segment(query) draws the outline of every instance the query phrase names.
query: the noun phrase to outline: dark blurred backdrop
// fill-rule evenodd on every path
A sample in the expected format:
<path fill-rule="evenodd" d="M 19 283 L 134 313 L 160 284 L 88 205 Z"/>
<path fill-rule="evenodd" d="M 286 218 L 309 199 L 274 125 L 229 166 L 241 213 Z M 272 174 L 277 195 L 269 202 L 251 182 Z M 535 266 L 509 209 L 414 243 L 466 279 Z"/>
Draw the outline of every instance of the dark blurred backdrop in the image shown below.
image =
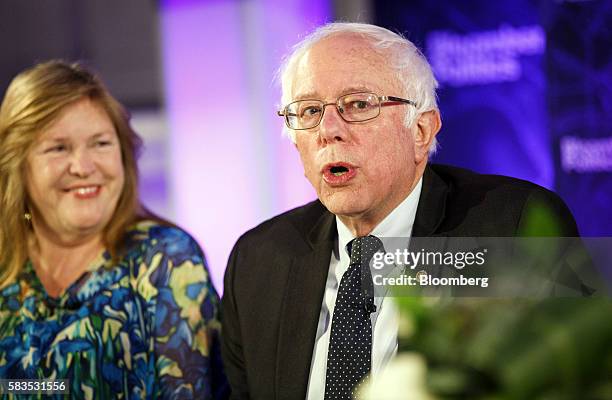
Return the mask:
<path fill-rule="evenodd" d="M 612 235 L 612 135 L 610 114 L 612 110 L 612 0 L 413 1 L 332 0 L 4 0 L 0 2 L 0 90 L 3 94 L 13 75 L 37 62 L 53 58 L 85 61 L 101 73 L 113 93 L 132 111 L 135 128 L 145 137 L 146 149 L 140 162 L 142 195 L 147 206 L 181 224 L 198 238 L 208 254 L 215 283 L 219 285 L 229 251 L 239 235 L 268 217 L 311 200 L 315 195 L 305 178 L 292 143 L 281 136 L 282 121 L 275 115 L 281 95 L 274 76 L 282 58 L 297 41 L 316 26 L 331 20 L 372 22 L 403 33 L 421 48 L 429 59 L 440 82 L 439 100 L 443 121 L 439 150 L 432 161 L 467 167 L 480 172 L 509 175 L 533 181 L 558 192 L 572 209 L 583 235 Z"/>

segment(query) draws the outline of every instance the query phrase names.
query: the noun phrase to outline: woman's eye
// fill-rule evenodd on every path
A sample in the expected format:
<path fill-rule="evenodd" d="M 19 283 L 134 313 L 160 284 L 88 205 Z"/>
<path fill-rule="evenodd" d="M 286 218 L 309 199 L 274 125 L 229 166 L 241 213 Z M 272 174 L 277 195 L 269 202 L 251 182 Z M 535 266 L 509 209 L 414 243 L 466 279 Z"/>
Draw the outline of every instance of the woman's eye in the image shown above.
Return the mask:
<path fill-rule="evenodd" d="M 67 147 L 66 146 L 62 144 L 58 144 L 58 145 L 53 146 L 46 149 L 45 150 L 44 152 L 47 153 L 57 153 L 65 151 Z"/>
<path fill-rule="evenodd" d="M 113 143 L 111 141 L 99 140 L 100 141 L 96 141 L 96 143 L 95 143 L 97 147 L 104 147 L 109 146 Z"/>

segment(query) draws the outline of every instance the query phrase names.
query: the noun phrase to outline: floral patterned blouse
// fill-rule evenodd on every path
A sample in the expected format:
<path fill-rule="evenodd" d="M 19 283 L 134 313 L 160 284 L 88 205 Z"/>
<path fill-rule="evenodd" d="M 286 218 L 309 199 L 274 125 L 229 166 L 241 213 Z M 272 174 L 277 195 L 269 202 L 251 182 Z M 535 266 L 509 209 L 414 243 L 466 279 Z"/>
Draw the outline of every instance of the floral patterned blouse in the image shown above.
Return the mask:
<path fill-rule="evenodd" d="M 218 309 L 218 297 L 209 278 L 202 252 L 196 242 L 182 230 L 150 221 L 143 221 L 136 224 L 127 234 L 127 252 L 119 263 L 113 264 L 107 251 L 74 283 L 58 298 L 49 297 L 38 278 L 31 263 L 27 262 L 17 281 L 0 291 L 0 377 L 6 379 L 67 379 L 70 398 L 87 399 L 196 399 L 225 398 L 228 390 L 221 366 Z"/>

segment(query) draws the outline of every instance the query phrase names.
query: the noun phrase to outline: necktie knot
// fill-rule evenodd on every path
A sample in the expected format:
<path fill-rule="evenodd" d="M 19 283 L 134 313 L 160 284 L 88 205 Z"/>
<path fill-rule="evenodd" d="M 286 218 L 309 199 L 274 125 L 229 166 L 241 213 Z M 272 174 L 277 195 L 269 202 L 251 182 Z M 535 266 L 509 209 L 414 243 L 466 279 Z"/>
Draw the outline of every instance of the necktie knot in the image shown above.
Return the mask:
<path fill-rule="evenodd" d="M 375 253 L 383 249 L 383 243 L 378 237 L 370 235 L 368 236 L 358 237 L 352 240 L 349 244 L 350 265 L 359 264 L 357 265 L 369 264 Z"/>

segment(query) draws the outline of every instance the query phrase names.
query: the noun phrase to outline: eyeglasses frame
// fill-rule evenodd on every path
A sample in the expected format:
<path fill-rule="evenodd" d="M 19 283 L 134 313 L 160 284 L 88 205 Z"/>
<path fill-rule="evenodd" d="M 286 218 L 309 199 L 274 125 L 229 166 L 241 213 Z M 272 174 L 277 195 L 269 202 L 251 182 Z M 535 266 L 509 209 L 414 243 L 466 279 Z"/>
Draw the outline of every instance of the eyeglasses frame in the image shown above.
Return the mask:
<path fill-rule="evenodd" d="M 330 105 L 335 105 L 339 115 L 346 123 L 359 123 L 369 121 L 378 117 L 380 113 L 382 106 L 389 103 L 405 103 L 417 107 L 417 103 L 411 100 L 406 99 L 394 96 L 379 96 L 375 93 L 371 92 L 354 92 L 341 95 L 335 102 L 325 103 L 321 100 L 315 99 L 303 99 L 290 102 L 281 110 L 277 111 L 277 115 L 284 118 L 286 127 L 293 130 L 302 130 L 313 129 L 320 125 L 324 115 L 326 107 Z M 376 96 L 378 100 L 378 111 L 375 116 L 363 120 L 355 121 L 350 121 L 345 118 L 340 110 L 339 103 L 340 99 L 347 96 L 355 95 L 358 94 L 368 94 Z M 292 104 L 303 101 L 312 101 L 322 103 L 322 112 L 317 123 L 314 126 L 306 128 L 294 128 L 289 125 L 289 117 L 298 115 L 288 113 L 288 107 Z"/>

